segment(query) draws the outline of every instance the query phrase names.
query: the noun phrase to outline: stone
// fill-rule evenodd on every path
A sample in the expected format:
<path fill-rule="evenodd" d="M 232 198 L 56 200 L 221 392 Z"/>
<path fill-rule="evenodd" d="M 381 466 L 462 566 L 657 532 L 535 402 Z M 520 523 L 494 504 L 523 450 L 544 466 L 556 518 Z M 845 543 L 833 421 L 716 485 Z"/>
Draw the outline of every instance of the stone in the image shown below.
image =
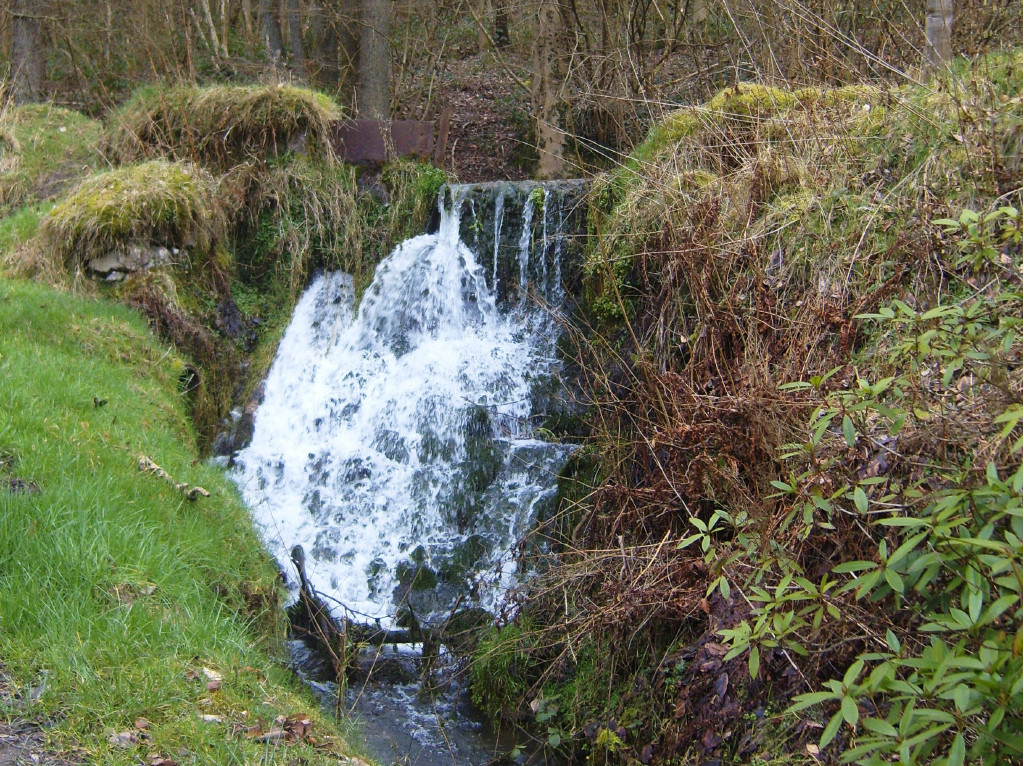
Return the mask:
<path fill-rule="evenodd" d="M 120 281 L 131 273 L 148 270 L 153 267 L 171 264 L 181 252 L 176 249 L 172 250 L 161 246 L 146 246 L 136 243 L 131 243 L 123 248 L 112 249 L 106 255 L 91 259 L 87 264 L 87 271 L 93 276 L 109 282 Z"/>

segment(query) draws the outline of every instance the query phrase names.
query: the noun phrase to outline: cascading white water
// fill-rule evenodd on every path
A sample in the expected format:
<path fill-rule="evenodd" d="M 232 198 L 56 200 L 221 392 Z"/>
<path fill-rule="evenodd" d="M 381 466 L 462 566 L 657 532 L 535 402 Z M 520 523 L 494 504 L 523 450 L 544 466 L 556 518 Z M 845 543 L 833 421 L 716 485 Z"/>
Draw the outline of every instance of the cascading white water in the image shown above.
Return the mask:
<path fill-rule="evenodd" d="M 371 618 L 394 616 L 400 601 L 423 619 L 446 613 L 456 604 L 489 606 L 513 570 L 510 549 L 531 523 L 539 503 L 551 499 L 569 448 L 533 439 L 530 422 L 536 387 L 544 384 L 552 371 L 554 335 L 549 321 L 528 306 L 502 316 L 476 257 L 458 237 L 462 202 L 458 190 L 442 211 L 439 233 L 410 238 L 382 262 L 354 315 L 352 279 L 340 273 L 318 276 L 299 301 L 267 380 L 251 443 L 237 456 L 236 479 L 272 553 L 284 564 L 293 545 L 304 546 L 308 574 L 316 590 Z M 521 238 L 520 267 L 525 288 L 530 242 L 528 215 Z"/>

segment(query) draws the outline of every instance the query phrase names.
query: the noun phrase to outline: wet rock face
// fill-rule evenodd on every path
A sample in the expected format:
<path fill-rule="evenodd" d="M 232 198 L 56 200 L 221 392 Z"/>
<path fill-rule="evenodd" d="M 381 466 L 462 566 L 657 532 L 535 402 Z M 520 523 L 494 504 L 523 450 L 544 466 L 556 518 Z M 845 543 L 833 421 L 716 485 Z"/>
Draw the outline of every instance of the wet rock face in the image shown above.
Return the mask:
<path fill-rule="evenodd" d="M 253 437 L 255 426 L 255 415 L 256 411 L 263 400 L 265 389 L 265 382 L 261 382 L 256 388 L 252 395 L 242 408 L 232 410 L 229 416 L 222 424 L 223 428 L 214 441 L 212 448 L 213 457 L 229 458 L 229 465 L 236 453 L 247 446 Z"/>
<path fill-rule="evenodd" d="M 502 182 L 475 184 L 470 187 L 460 226 L 460 236 L 476 254 L 486 276 L 488 287 L 495 293 L 498 309 L 505 313 L 521 305 L 530 293 L 550 305 L 561 306 L 566 296 L 576 294 L 580 284 L 583 257 L 581 239 L 575 234 L 586 231 L 586 182 L 577 180 L 545 184 L 543 188 L 528 182 Z M 524 251 L 530 254 L 528 259 L 523 258 Z"/>

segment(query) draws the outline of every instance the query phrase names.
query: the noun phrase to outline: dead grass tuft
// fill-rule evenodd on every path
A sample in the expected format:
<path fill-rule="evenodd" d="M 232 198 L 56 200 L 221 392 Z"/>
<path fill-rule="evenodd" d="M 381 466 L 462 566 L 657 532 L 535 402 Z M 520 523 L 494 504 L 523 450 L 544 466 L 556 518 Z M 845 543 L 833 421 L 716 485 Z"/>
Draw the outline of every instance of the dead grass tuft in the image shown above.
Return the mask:
<path fill-rule="evenodd" d="M 265 162 L 289 152 L 307 152 L 324 162 L 334 161 L 334 154 L 331 139 L 332 123 L 341 117 L 340 109 L 327 95 L 288 84 L 255 86 L 198 86 L 153 87 L 142 89 L 119 111 L 109 118 L 104 139 L 109 152 L 124 162 L 161 156 L 196 162 L 209 167 L 223 169 L 248 161 Z"/>

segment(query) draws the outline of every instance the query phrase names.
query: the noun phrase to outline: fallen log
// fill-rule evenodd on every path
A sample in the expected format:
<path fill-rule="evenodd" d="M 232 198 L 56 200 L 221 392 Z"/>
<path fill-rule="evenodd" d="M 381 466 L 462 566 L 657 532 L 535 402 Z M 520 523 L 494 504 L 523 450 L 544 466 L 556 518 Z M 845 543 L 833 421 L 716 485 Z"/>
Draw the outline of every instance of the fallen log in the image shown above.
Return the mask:
<path fill-rule="evenodd" d="M 442 644 L 465 650 L 467 646 L 466 635 L 473 635 L 480 626 L 490 622 L 490 615 L 479 609 L 458 610 L 458 603 L 444 624 L 438 627 L 426 627 L 410 612 L 408 617 L 411 624 L 407 627 L 387 629 L 380 626 L 358 622 L 348 617 L 336 617 L 323 599 L 310 584 L 305 569 L 305 555 L 301 546 L 297 545 L 291 550 L 291 559 L 297 570 L 300 585 L 298 601 L 288 610 L 293 631 L 321 654 L 329 663 L 336 679 L 340 682 L 355 672 L 358 649 L 362 646 L 377 647 L 402 644 L 423 644 L 423 658 L 429 662 L 436 654 Z"/>

